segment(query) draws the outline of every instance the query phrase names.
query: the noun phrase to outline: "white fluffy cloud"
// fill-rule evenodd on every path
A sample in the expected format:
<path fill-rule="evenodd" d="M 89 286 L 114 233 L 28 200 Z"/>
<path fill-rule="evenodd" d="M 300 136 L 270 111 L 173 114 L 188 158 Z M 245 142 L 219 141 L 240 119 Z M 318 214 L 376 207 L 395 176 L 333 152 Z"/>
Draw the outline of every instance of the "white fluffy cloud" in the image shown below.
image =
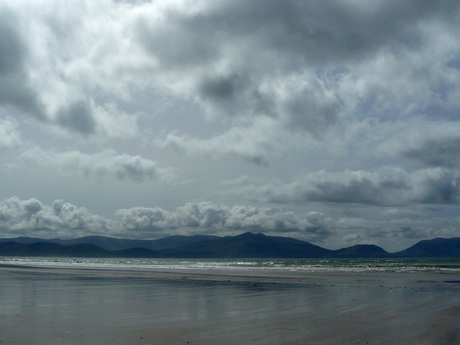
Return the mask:
<path fill-rule="evenodd" d="M 286 235 L 300 238 L 325 247 L 333 248 L 360 243 L 380 244 L 390 251 L 404 248 L 420 239 L 441 236 L 450 237 L 455 236 L 460 223 L 460 218 L 449 219 L 432 217 L 424 212 L 406 211 L 391 212 L 391 209 L 384 211 L 381 219 L 373 219 L 366 217 L 329 217 L 320 212 L 312 211 L 302 213 L 284 212 L 279 209 L 238 206 L 231 207 L 209 203 L 188 203 L 172 211 L 156 208 L 139 207 L 128 209 L 119 209 L 112 220 L 92 213 L 86 209 L 61 200 L 54 201 L 51 205 L 47 205 L 34 198 L 25 200 L 13 197 L 0 202 L 0 229 L 5 237 L 26 236 L 48 238 L 72 238 L 88 235 L 101 235 L 128 238 L 156 238 L 171 235 L 209 234 L 232 235 L 247 231 L 260 232 L 270 235 Z M 374 213 L 379 213 L 378 209 L 374 209 Z"/>
<path fill-rule="evenodd" d="M 244 231 L 252 231 L 270 233 L 286 232 L 291 233 L 303 233 L 307 237 L 323 234 L 318 229 L 318 225 L 322 216 L 314 212 L 299 216 L 291 212 L 283 212 L 278 209 L 272 209 L 241 206 L 230 207 L 208 203 L 189 203 L 173 211 L 169 211 L 159 208 L 151 208 L 139 207 L 128 209 L 120 209 L 115 214 L 115 219 L 111 220 L 91 213 L 85 208 L 76 206 L 62 200 L 56 200 L 50 205 L 46 205 L 34 198 L 25 200 L 14 197 L 0 201 L 0 227 L 3 233 L 10 236 L 19 235 L 51 237 L 63 236 L 68 237 L 74 237 L 98 233 L 108 235 L 123 235 L 127 237 L 141 237 L 146 235 L 151 238 L 155 238 L 171 234 L 190 234 L 206 232 L 215 234 L 222 233 L 237 234 Z"/>
<path fill-rule="evenodd" d="M 15 236 L 34 236 L 38 237 L 42 236 L 46 238 L 57 237 L 69 238 L 92 234 L 97 234 L 104 233 L 109 234 L 115 230 L 112 222 L 102 217 L 91 214 L 88 210 L 60 200 L 54 201 L 51 206 L 45 205 L 38 200 L 34 198 L 26 200 L 21 200 L 17 197 L 13 197 L 0 202 L 0 228 L 4 235 Z"/>
<path fill-rule="evenodd" d="M 298 216 L 291 212 L 283 212 L 278 209 L 259 208 L 242 206 L 219 206 L 208 203 L 188 203 L 184 206 L 179 207 L 174 211 L 167 211 L 160 208 L 137 208 L 117 210 L 116 215 L 122 221 L 123 227 L 130 231 L 151 233 L 176 231 L 217 233 L 250 231 L 274 233 L 279 232 L 306 232 L 315 226 L 309 221 L 307 216 Z"/>

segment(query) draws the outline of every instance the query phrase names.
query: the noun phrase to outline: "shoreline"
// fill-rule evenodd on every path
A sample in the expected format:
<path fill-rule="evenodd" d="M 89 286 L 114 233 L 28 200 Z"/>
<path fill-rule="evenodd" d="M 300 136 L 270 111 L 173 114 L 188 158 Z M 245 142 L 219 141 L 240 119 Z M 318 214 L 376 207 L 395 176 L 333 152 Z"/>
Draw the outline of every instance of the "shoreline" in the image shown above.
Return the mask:
<path fill-rule="evenodd" d="M 460 341 L 458 322 L 460 315 L 460 275 L 454 274 L 369 272 L 364 273 L 350 272 L 346 273 L 224 270 L 144 269 L 130 269 L 34 266 L 0 264 L 0 319 L 0 342 L 14 344 L 116 344 L 150 345 L 155 344 L 231 344 L 245 343 L 271 345 L 318 344 L 427 344 L 432 345 L 453 344 Z"/>
<path fill-rule="evenodd" d="M 153 268 L 99 267 L 74 267 L 55 265 L 26 265 L 0 264 L 0 270 L 4 271 L 67 275 L 84 277 L 103 278 L 167 280 L 182 280 L 212 282 L 243 282 L 303 285 L 325 283 L 348 284 L 352 282 L 369 285 L 382 284 L 382 283 L 391 284 L 403 282 L 407 285 L 416 285 L 425 284 L 441 286 L 447 284 L 460 289 L 460 273 L 444 272 L 326 272 L 313 272 L 278 270 L 274 269 L 264 270 L 250 269 L 252 270 L 228 269 L 223 270 L 215 269 Z"/>

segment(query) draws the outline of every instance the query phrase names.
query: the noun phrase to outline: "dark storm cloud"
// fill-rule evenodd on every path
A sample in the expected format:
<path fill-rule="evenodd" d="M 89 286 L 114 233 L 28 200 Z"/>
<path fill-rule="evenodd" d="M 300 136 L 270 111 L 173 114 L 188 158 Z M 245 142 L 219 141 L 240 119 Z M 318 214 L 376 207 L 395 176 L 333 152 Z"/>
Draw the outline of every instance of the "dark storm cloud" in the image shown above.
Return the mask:
<path fill-rule="evenodd" d="M 446 205 L 460 203 L 460 172 L 439 168 L 431 168 L 409 172 L 399 169 L 387 169 L 372 173 L 364 171 L 349 171 L 333 173 L 322 171 L 308 174 L 287 183 L 267 183 L 251 184 L 251 181 L 245 181 L 238 185 L 228 188 L 231 194 L 234 189 L 234 195 L 261 202 L 268 202 L 282 204 L 302 204 L 312 202 L 339 204 L 355 204 L 379 206 L 405 206 L 413 204 L 427 204 Z"/>
<path fill-rule="evenodd" d="M 438 169 L 433 171 L 433 173 L 427 174 L 421 182 L 420 190 L 417 197 L 419 197 L 413 201 L 429 204 L 458 204 L 460 201 L 460 176 L 459 172 L 455 172 L 444 169 Z"/>
<path fill-rule="evenodd" d="M 458 56 L 448 61 L 447 66 L 455 69 L 460 70 L 460 56 Z"/>
<path fill-rule="evenodd" d="M 352 125 L 348 116 L 367 117 L 382 117 L 381 121 L 398 117 L 403 113 L 415 114 L 427 110 L 430 104 L 437 103 L 442 111 L 450 111 L 455 95 L 454 89 L 442 85 L 455 85 L 445 70 L 453 58 L 445 56 L 435 64 L 419 58 L 432 44 L 433 28 L 441 29 L 446 40 L 453 35 L 460 7 L 457 3 L 408 1 L 403 3 L 394 1 L 353 2 L 345 1 L 300 1 L 249 3 L 243 1 L 225 2 L 217 1 L 189 10 L 168 11 L 160 20 L 147 23 L 141 15 L 137 29 L 139 40 L 163 69 L 165 83 L 177 94 L 199 102 L 210 116 L 227 116 L 247 119 L 243 126 L 252 126 L 251 133 L 257 155 L 267 161 L 262 145 L 273 146 L 282 142 L 289 142 L 289 134 L 298 131 L 311 134 L 319 139 L 333 125 L 346 127 Z M 214 150 L 246 157 L 236 142 L 229 143 L 233 138 L 230 131 L 211 140 L 171 135 L 164 141 L 165 146 L 173 146 L 188 152 L 208 153 L 217 139 L 228 150 Z M 272 128 L 261 128 L 253 119 L 265 116 L 273 119 Z M 268 131 L 271 141 L 257 142 L 260 133 Z M 177 31 L 185 33 L 188 43 L 182 44 L 183 38 Z M 242 125 L 237 121 L 233 129 Z"/>
<path fill-rule="evenodd" d="M 4 106 L 13 108 L 41 120 L 44 119 L 43 111 L 37 96 L 37 92 L 28 85 L 29 76 L 26 70 L 26 63 L 28 52 L 25 40 L 22 37 L 18 27 L 19 21 L 14 12 L 0 7 L 0 103 L 0 107 Z"/>
<path fill-rule="evenodd" d="M 351 96 L 340 94 L 338 82 L 347 76 L 358 84 L 365 76 L 356 68 L 386 55 L 390 57 L 405 57 L 426 47 L 430 37 L 429 25 L 436 24 L 448 33 L 456 22 L 460 7 L 457 3 L 408 1 L 403 2 L 389 1 L 358 2 L 342 1 L 290 1 L 280 2 L 213 1 L 196 3 L 171 3 L 143 2 L 129 5 L 125 3 L 105 3 L 86 7 L 76 2 L 69 5 L 71 12 L 60 11 L 55 4 L 50 5 L 29 24 L 20 6 L 10 6 L 12 10 L 3 10 L 6 15 L 14 9 L 19 20 L 2 23 L 3 38 L 0 53 L 11 52 L 2 62 L 1 71 L 14 62 L 13 79 L 4 82 L 3 101 L 22 107 L 26 113 L 83 134 L 104 133 L 107 121 L 115 115 L 106 111 L 120 100 L 136 96 L 130 93 L 151 84 L 156 89 L 169 90 L 173 95 L 199 103 L 209 117 L 226 116 L 251 119 L 261 116 L 267 116 L 278 120 L 276 126 L 286 132 L 301 130 L 319 137 L 346 111 L 354 111 L 351 106 L 360 96 L 365 102 L 370 95 L 358 95 L 351 89 Z M 13 82 L 28 79 L 29 74 L 35 76 L 33 85 Z M 41 33 L 41 44 L 36 44 L 32 36 L 36 32 Z M 376 91 L 385 96 L 387 86 L 380 91 L 377 79 Z M 84 104 L 74 101 L 73 96 L 84 99 Z M 346 71 L 338 79 L 338 71 Z M 28 4 L 27 11 L 34 7 Z"/>
<path fill-rule="evenodd" d="M 149 48 L 165 65 L 180 68 L 185 62 L 195 65 L 206 65 L 233 53 L 232 45 L 237 49 L 242 48 L 241 54 L 247 53 L 247 44 L 251 44 L 253 55 L 229 56 L 241 62 L 240 66 L 251 66 L 256 72 L 258 62 L 263 70 L 268 62 L 274 69 L 266 72 L 291 71 L 303 68 L 310 63 L 317 66 L 327 63 L 341 63 L 345 60 L 366 58 L 380 50 L 390 48 L 398 49 L 411 48 L 423 44 L 423 32 L 420 23 L 441 20 L 446 24 L 452 24 L 456 22 L 460 6 L 455 2 L 409 1 L 402 2 L 392 1 L 355 2 L 345 1 L 323 1 L 319 2 L 303 1 L 268 1 L 263 3 L 242 1 L 215 1 L 193 13 L 169 11 L 162 19 L 167 24 L 157 33 L 143 21 L 139 32 L 143 35 L 142 39 Z"/>
<path fill-rule="evenodd" d="M 61 110 L 58 114 L 58 118 L 57 122 L 62 126 L 71 130 L 78 132 L 82 134 L 94 134 L 96 127 L 96 123 L 93 117 L 92 111 L 90 106 L 84 102 L 81 101 L 70 104 L 67 108 Z"/>
<path fill-rule="evenodd" d="M 315 183 L 312 191 L 306 192 L 305 196 L 308 201 L 323 202 L 350 203 L 373 204 L 379 204 L 388 202 L 388 194 L 397 194 L 408 188 L 408 187 L 404 181 L 397 180 L 393 181 L 382 181 L 376 182 L 366 178 L 358 180 L 353 180 L 346 184 L 331 181 Z"/>
<path fill-rule="evenodd" d="M 248 84 L 247 80 L 235 73 L 230 75 L 220 75 L 209 77 L 205 77 L 199 84 L 198 94 L 200 99 L 204 100 L 214 106 L 225 110 L 226 113 L 231 114 L 240 113 L 244 111 L 243 106 L 245 105 L 241 105 L 240 109 L 236 109 L 239 100 L 243 95 Z"/>
<path fill-rule="evenodd" d="M 452 168 L 460 166 L 460 138 L 453 138 L 445 137 L 447 138 L 442 138 L 426 140 L 420 147 L 409 150 L 403 153 L 406 157 L 420 161 L 427 165 Z"/>
<path fill-rule="evenodd" d="M 280 82 L 291 90 L 296 89 L 298 85 L 285 83 L 285 73 L 303 73 L 305 65 L 297 62 L 306 60 L 316 49 L 311 49 L 306 39 L 290 46 L 280 46 L 273 39 L 279 29 L 279 42 L 285 42 L 292 36 L 301 37 L 308 36 L 304 27 L 308 23 L 298 23 L 297 32 L 291 32 L 295 28 L 289 28 L 299 16 L 299 12 L 308 15 L 302 3 L 288 3 L 281 6 L 270 2 L 264 6 L 236 3 L 215 3 L 195 15 L 186 13 L 171 13 L 163 19 L 168 25 L 148 25 L 143 20 L 138 28 L 140 40 L 165 69 L 167 73 L 177 73 L 190 79 L 186 87 L 178 86 L 180 91 L 194 99 L 198 99 L 212 115 L 218 114 L 244 116 L 262 115 L 280 117 L 294 113 L 306 117 L 323 117 L 323 108 L 316 106 L 314 96 L 308 100 L 309 110 L 299 103 L 300 98 L 294 101 L 286 101 L 291 105 L 285 106 L 285 95 L 276 92 L 276 85 Z M 182 44 L 183 36 L 171 31 L 171 27 L 187 36 L 187 44 Z M 320 86 L 312 83 L 309 89 L 304 89 L 304 95 Z M 326 116 L 330 122 L 335 118 L 329 115 L 334 106 L 329 106 Z M 314 128 L 315 121 L 311 121 L 304 129 Z M 184 63 L 184 57 L 191 57 Z M 283 108 L 292 110 L 285 113 Z M 172 83 L 177 83 L 173 76 Z M 164 50 L 169 52 L 165 57 Z"/>
<path fill-rule="evenodd" d="M 454 23 L 459 12 L 459 5 L 453 2 L 411 1 L 400 2 L 392 1 L 355 2 L 345 1 L 323 1 L 319 2 L 303 1 L 268 1 L 263 3 L 242 1 L 214 1 L 192 14 L 185 12 L 170 12 L 162 19 L 169 24 L 159 35 L 149 35 L 144 37 L 153 53 L 165 46 L 177 48 L 177 54 L 163 56 L 165 63 L 176 63 L 180 66 L 183 62 L 208 64 L 214 58 L 223 56 L 223 52 L 228 43 L 238 40 L 254 44 L 255 55 L 242 57 L 247 61 L 262 56 L 257 54 L 257 48 L 263 47 L 264 51 L 278 52 L 279 66 L 289 69 L 297 68 L 311 62 L 318 64 L 330 61 L 337 62 L 364 57 L 392 44 L 412 47 L 422 43 L 421 30 L 414 23 L 441 19 Z M 164 41 L 155 41 L 159 37 L 164 37 Z"/>
<path fill-rule="evenodd" d="M 19 114 L 34 118 L 48 124 L 57 124 L 65 129 L 85 135 L 98 133 L 111 136 L 110 131 L 118 132 L 117 121 L 121 122 L 118 127 L 128 124 L 122 113 L 111 114 L 111 110 L 116 109 L 112 102 L 101 106 L 99 117 L 95 113 L 94 92 L 93 81 L 94 69 L 100 67 L 82 62 L 87 53 L 81 45 L 81 39 L 88 34 L 81 26 L 84 21 L 74 19 L 84 15 L 80 6 L 74 13 L 60 12 L 51 14 L 56 7 L 54 3 L 47 3 L 39 10 L 34 10 L 32 4 L 27 2 L 22 4 L 0 4 L 0 109 L 10 114 Z M 78 66 L 75 70 L 84 69 L 71 76 L 67 75 L 73 73 L 74 66 Z M 29 17 L 27 13 L 34 13 L 33 17 Z M 84 101 L 75 101 L 75 99 L 84 99 Z M 60 15 L 65 18 L 57 19 Z M 69 5 L 75 7 L 76 3 Z"/>
<path fill-rule="evenodd" d="M 355 204 L 384 205 L 405 202 L 406 195 L 410 188 L 405 177 L 398 173 L 393 176 L 382 176 L 362 171 L 355 172 L 331 173 L 323 172 L 317 173 L 290 183 L 285 185 L 279 185 L 273 188 L 269 188 L 265 192 L 266 197 L 272 202 L 283 203 L 296 203 L 313 202 Z"/>
<path fill-rule="evenodd" d="M 2 39 L 0 41 L 0 75 L 4 76 L 5 75 L 16 73 L 20 71 L 24 62 L 25 48 L 22 39 L 16 29 L 14 14 L 13 14 L 8 11 L 2 10 L 0 13 L 0 31 L 2 35 Z"/>

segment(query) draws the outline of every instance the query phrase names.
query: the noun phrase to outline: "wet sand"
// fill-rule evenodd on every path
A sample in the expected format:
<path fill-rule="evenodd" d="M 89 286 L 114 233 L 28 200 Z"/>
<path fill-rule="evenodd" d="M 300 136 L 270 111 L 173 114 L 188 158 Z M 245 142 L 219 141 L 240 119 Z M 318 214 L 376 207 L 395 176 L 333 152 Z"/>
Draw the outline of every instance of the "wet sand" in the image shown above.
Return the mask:
<path fill-rule="evenodd" d="M 89 269 L 65 267 L 24 267 L 0 265 L 0 343 L 7 344 L 294 344 L 460 344 L 460 274 L 405 273 L 318 273 L 250 271 L 149 270 Z"/>

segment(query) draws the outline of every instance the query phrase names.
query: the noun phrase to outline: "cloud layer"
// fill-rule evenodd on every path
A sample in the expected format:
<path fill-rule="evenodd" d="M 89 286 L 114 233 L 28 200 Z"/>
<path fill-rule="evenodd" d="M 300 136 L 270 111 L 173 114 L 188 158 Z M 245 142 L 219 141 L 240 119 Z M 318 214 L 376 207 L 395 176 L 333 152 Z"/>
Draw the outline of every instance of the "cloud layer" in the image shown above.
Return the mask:
<path fill-rule="evenodd" d="M 163 169 L 158 167 L 156 162 L 139 156 L 133 156 L 125 154 L 119 154 L 113 151 L 108 150 L 93 154 L 86 154 L 78 151 L 56 152 L 50 152 L 37 149 L 27 151 L 22 157 L 28 164 L 35 164 L 60 169 L 69 174 L 78 174 L 88 178 L 100 179 L 107 176 L 121 180 L 128 180 L 136 182 L 158 179 L 164 182 L 171 182 L 174 178 L 174 172 L 170 169 Z"/>
<path fill-rule="evenodd" d="M 454 4 L 407 2 L 401 4 L 379 0 L 372 4 L 343 1 L 267 3 L 262 6 L 239 1 L 188 2 L 146 2 L 133 4 L 99 1 L 92 4 L 73 1 L 64 6 L 58 2 L 7 2 L 1 7 L 3 40 L 0 50 L 2 57 L 1 74 L 2 96 L 0 105 L 14 107 L 28 115 L 85 135 L 98 133 L 114 134 L 116 128 L 108 128 L 107 121 L 117 122 L 120 129 L 126 122 L 126 116 L 121 107 L 133 100 L 137 92 L 148 85 L 199 104 L 209 118 L 228 117 L 239 129 L 241 121 L 251 124 L 256 139 L 261 117 L 274 119 L 273 125 L 286 131 L 298 130 L 318 136 L 341 119 L 367 106 L 367 116 L 384 115 L 389 119 L 399 115 L 423 113 L 435 106 L 442 113 L 459 106 L 458 95 L 459 70 L 454 63 L 460 51 L 455 29 L 460 7 Z M 36 14 L 31 21 L 28 15 L 32 12 Z M 263 148 L 264 143 L 254 144 Z"/>
<path fill-rule="evenodd" d="M 112 231 L 113 224 L 105 218 L 91 214 L 86 208 L 76 207 L 75 205 L 59 200 L 54 201 L 52 205 L 45 205 L 35 198 L 26 200 L 21 200 L 17 197 L 14 197 L 4 200 L 0 204 L 0 228 L 3 234 L 10 237 L 15 236 L 26 236 L 50 238 L 59 237 L 64 237 L 71 238 L 86 235 Z"/>
<path fill-rule="evenodd" d="M 332 173 L 325 171 L 320 171 L 307 174 L 287 183 L 277 182 L 263 184 L 246 180 L 238 181 L 228 188 L 225 193 L 232 193 L 241 197 L 256 199 L 263 201 L 283 204 L 316 202 L 327 203 L 357 204 L 379 206 L 404 206 L 416 204 L 458 204 L 460 200 L 460 173 L 449 169 L 439 168 L 422 169 L 409 173 L 398 168 L 388 168 L 372 173 L 365 171 L 346 171 L 338 173 Z"/>
<path fill-rule="evenodd" d="M 9 237 L 21 235 L 51 237 L 63 236 L 68 237 L 74 237 L 98 233 L 108 235 L 122 235 L 135 238 L 145 236 L 156 238 L 162 236 L 177 234 L 217 233 L 239 233 L 243 231 L 252 231 L 272 233 L 283 232 L 309 232 L 316 233 L 318 229 L 313 229 L 317 220 L 317 215 L 313 213 L 300 217 L 291 212 L 283 212 L 278 209 L 259 208 L 240 206 L 229 207 L 216 205 L 209 203 L 188 203 L 173 211 L 169 211 L 159 208 L 138 207 L 129 209 L 121 209 L 117 211 L 113 220 L 92 214 L 85 208 L 78 207 L 62 200 L 56 200 L 50 205 L 46 205 L 36 199 L 21 200 L 15 196 L 0 202 L 0 227 Z"/>
<path fill-rule="evenodd" d="M 460 35 L 458 29 L 460 3 L 451 1 L 351 1 L 345 0 L 262 2 L 207 0 L 146 1 L 6 0 L 0 3 L 0 175 L 5 189 L 0 194 L 6 214 L 2 232 L 37 230 L 44 234 L 73 232 L 77 228 L 55 214 L 51 205 L 54 199 L 77 200 L 100 215 L 92 226 L 82 226 L 83 233 L 110 232 L 127 234 L 137 237 L 174 233 L 229 233 L 246 230 L 295 235 L 333 245 L 354 239 L 388 241 L 453 233 L 459 218 L 452 208 L 458 207 L 460 189 Z M 41 209 L 31 214 L 25 203 L 40 203 Z M 73 212 L 85 213 L 76 205 Z"/>
<path fill-rule="evenodd" d="M 48 238 L 72 238 L 89 235 L 99 235 L 129 238 L 157 238 L 172 235 L 212 234 L 217 235 L 235 235 L 246 231 L 259 232 L 271 235 L 294 236 L 330 248 L 337 248 L 358 243 L 368 243 L 379 244 L 390 250 L 397 250 L 414 243 L 421 237 L 454 236 L 460 224 L 460 219 L 446 219 L 427 216 L 425 213 L 430 211 L 406 212 L 397 208 L 387 209 L 380 215 L 381 219 L 369 219 L 357 216 L 343 216 L 327 217 L 323 213 L 312 211 L 299 214 L 274 208 L 263 208 L 240 206 L 231 207 L 209 203 L 188 203 L 172 211 L 156 208 L 139 207 L 118 210 L 112 219 L 93 214 L 86 209 L 58 199 L 47 206 L 35 198 L 24 200 L 13 197 L 0 202 L 0 229 L 5 237 L 26 236 Z"/>

